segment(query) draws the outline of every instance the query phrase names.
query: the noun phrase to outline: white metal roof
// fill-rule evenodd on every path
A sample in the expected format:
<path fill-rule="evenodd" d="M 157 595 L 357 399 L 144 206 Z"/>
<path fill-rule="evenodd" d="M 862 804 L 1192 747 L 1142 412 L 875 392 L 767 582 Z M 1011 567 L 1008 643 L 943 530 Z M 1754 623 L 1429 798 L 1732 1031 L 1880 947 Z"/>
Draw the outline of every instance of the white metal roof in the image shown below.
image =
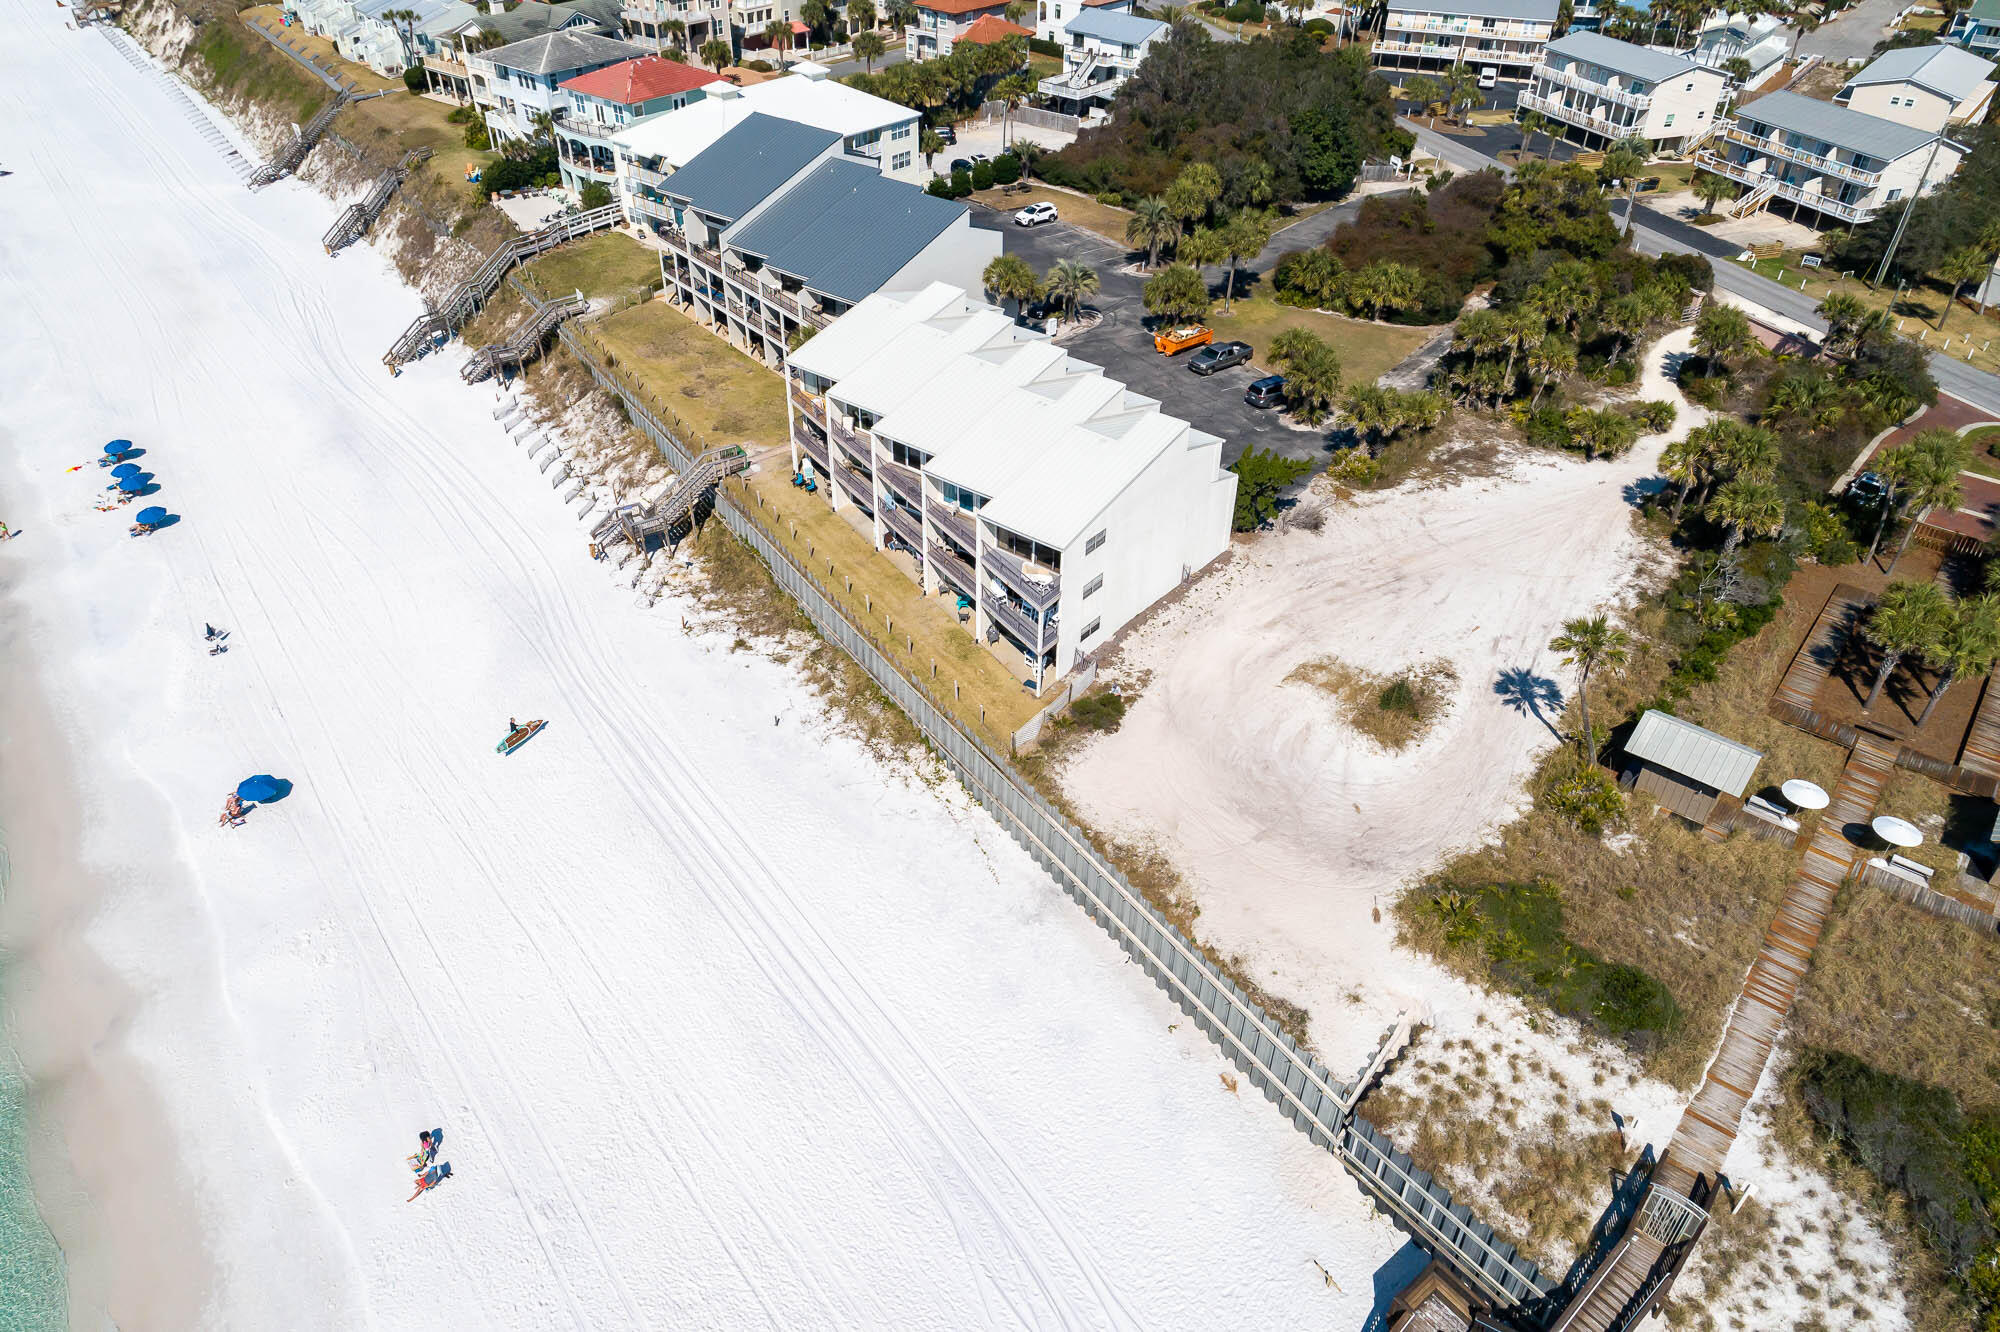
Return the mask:
<path fill-rule="evenodd" d="M 1641 718 L 1625 746 L 1626 753 L 1738 798 L 1747 788 L 1763 756 L 1758 751 L 1659 710 L 1649 709 Z"/>
<path fill-rule="evenodd" d="M 613 137 L 634 155 L 643 158 L 662 157 L 675 166 L 686 164 L 754 112 L 851 137 L 914 121 L 916 111 L 837 82 L 794 74 L 738 89 L 709 85 L 702 100 L 627 128 Z"/>
<path fill-rule="evenodd" d="M 1847 87 L 1907 82 L 1958 102 L 1970 97 L 1993 76 L 1995 65 L 1965 49 L 1950 44 L 1892 50 L 1884 53 L 1848 81 Z"/>

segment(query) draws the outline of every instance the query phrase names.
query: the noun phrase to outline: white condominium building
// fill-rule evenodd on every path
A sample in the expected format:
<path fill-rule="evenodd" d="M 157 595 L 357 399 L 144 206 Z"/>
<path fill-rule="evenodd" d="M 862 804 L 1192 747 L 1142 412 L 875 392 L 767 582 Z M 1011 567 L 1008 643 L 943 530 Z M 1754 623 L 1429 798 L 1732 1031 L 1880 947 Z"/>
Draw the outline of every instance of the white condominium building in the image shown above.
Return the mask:
<path fill-rule="evenodd" d="M 1698 153 L 1699 164 L 1747 187 L 1729 211 L 1739 217 L 1769 205 L 1811 226 L 1851 226 L 1870 221 L 1887 205 L 1936 190 L 1957 170 L 1968 149 L 1937 132 L 1919 129 L 1781 90 L 1737 108 L 1719 143 Z"/>
<path fill-rule="evenodd" d="M 1726 89 L 1727 77 L 1686 58 L 1588 32 L 1573 32 L 1548 44 L 1530 87 L 1519 95 L 1520 110 L 1542 114 L 1568 137 L 1595 148 L 1629 136 L 1646 139 L 1656 153 L 1679 155 L 1716 130 L 1717 109 Z"/>
<path fill-rule="evenodd" d="M 1836 103 L 1864 113 L 1924 130 L 1943 130 L 1947 125 L 1983 122 L 1993 102 L 1995 63 L 1956 46 L 1934 45 L 1887 51 L 1850 79 L 1835 98 Z"/>
<path fill-rule="evenodd" d="M 788 357 L 793 460 L 836 510 L 847 512 L 931 594 L 954 597 L 981 642 L 1019 654 L 1038 691 L 1108 642 L 1119 629 L 1228 548 L 1237 478 L 1222 467 L 1222 440 L 1160 411 L 1158 401 L 1137 393 L 962 289 L 936 282 L 917 291 L 871 295 Z"/>
<path fill-rule="evenodd" d="M 1546 43 L 1553 38 L 1558 16 L 1558 0 L 1388 0 L 1380 37 L 1370 50 L 1376 66 L 1399 70 L 1433 71 L 1464 63 L 1482 72 L 1491 69 L 1498 78 L 1523 81 L 1530 78 Z"/>

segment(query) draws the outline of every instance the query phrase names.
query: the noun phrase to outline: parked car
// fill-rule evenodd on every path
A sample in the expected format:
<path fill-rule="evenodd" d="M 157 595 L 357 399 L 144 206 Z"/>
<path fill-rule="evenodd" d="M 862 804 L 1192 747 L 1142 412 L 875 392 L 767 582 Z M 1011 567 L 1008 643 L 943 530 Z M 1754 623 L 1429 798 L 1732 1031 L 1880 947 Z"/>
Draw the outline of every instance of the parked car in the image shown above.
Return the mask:
<path fill-rule="evenodd" d="M 972 167 L 972 161 L 967 158 L 955 158 L 950 161 L 949 172 L 954 172 L 961 170 L 970 171 Z"/>
<path fill-rule="evenodd" d="M 1847 489 L 1848 497 L 1864 507 L 1872 507 L 1880 504 L 1887 494 L 1887 482 L 1875 471 L 1864 471 L 1853 478 Z"/>
<path fill-rule="evenodd" d="M 1237 340 L 1208 346 L 1197 352 L 1187 365 L 1191 372 L 1204 376 L 1248 362 L 1253 354 L 1249 344 Z"/>
<path fill-rule="evenodd" d="M 1282 375 L 1269 375 L 1253 381 L 1246 390 L 1244 399 L 1250 406 L 1262 409 L 1282 405 L 1285 380 Z"/>
<path fill-rule="evenodd" d="M 954 126 L 949 123 L 942 123 L 933 127 L 942 141 L 949 146 L 956 146 L 958 141 Z"/>
<path fill-rule="evenodd" d="M 1213 329 L 1198 324 L 1159 329 L 1154 335 L 1154 344 L 1157 351 L 1164 355 L 1173 356 L 1184 350 L 1213 343 Z"/>
<path fill-rule="evenodd" d="M 1054 204 L 1044 201 L 1030 204 L 1017 211 L 1012 218 L 1017 226 L 1029 227 L 1058 221 L 1058 212 Z"/>
<path fill-rule="evenodd" d="M 1497 88 L 1498 76 L 1497 67 L 1487 66 L 1482 69 L 1477 82 L 1477 87 L 1482 90 L 1491 90 Z"/>

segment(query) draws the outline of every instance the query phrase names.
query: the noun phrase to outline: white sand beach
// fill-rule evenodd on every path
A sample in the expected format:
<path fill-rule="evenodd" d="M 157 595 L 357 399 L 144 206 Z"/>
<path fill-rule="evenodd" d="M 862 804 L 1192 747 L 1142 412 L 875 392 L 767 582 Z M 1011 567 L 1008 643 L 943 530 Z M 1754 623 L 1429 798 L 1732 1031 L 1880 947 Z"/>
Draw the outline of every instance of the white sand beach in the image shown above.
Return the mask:
<path fill-rule="evenodd" d="M 4 917 L 13 1041 L 35 1082 L 35 1182 L 71 1266 L 73 1326 L 127 1328 L 1356 1327 L 1412 1270 L 1412 1252 L 1337 1167 L 1251 1093 L 1224 1086 L 1225 1063 L 983 813 L 841 739 L 785 666 L 682 629 L 672 602 L 647 611 L 588 559 L 580 525 L 492 421 L 493 391 L 460 385 L 457 347 L 391 380 L 378 358 L 420 303 L 365 246 L 328 260 L 318 240 L 335 207 L 297 181 L 252 194 L 161 88 L 53 6 L 15 6 L 1 57 L 0 307 L 14 336 L 0 365 L 0 513 L 20 534 L 0 547 L 5 766 L 0 808 L 16 870 Z M 134 540 L 129 509 L 100 514 L 102 443 L 131 437 L 176 523 Z M 427 1126 L 444 1125 L 453 1179 L 415 1202 L 405 1157 Z M 255 772 L 294 784 L 235 830 L 216 826 L 222 796 Z M 507 759 L 493 752 L 508 715 L 548 717 L 548 730 Z M 231 630 L 227 655 L 207 654 L 204 622 Z"/>

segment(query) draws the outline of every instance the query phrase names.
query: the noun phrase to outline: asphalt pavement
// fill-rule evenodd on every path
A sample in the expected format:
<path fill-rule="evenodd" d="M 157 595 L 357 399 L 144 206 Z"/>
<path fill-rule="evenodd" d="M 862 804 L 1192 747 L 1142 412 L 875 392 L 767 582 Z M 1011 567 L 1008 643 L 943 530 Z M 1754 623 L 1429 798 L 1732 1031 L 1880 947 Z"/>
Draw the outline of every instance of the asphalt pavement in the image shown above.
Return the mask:
<path fill-rule="evenodd" d="M 1684 252 L 1702 254 L 1713 259 L 1716 287 L 1822 334 L 1827 325 L 1816 313 L 1817 300 L 1757 274 L 1733 261 L 1740 247 L 1641 205 L 1636 211 L 1632 231 L 1634 247 L 1644 253 Z M 1943 391 L 1983 409 L 2000 413 L 2000 377 L 1973 367 L 1951 356 L 1933 354 L 1930 361 L 1932 374 Z M 1403 118 L 1399 123 L 1416 133 L 1423 148 L 1457 169 L 1469 171 L 1495 167 L 1505 171 L 1510 169 L 1472 145 L 1472 140 L 1437 134 L 1417 123 Z M 1613 210 L 1622 223 L 1622 205 Z"/>

